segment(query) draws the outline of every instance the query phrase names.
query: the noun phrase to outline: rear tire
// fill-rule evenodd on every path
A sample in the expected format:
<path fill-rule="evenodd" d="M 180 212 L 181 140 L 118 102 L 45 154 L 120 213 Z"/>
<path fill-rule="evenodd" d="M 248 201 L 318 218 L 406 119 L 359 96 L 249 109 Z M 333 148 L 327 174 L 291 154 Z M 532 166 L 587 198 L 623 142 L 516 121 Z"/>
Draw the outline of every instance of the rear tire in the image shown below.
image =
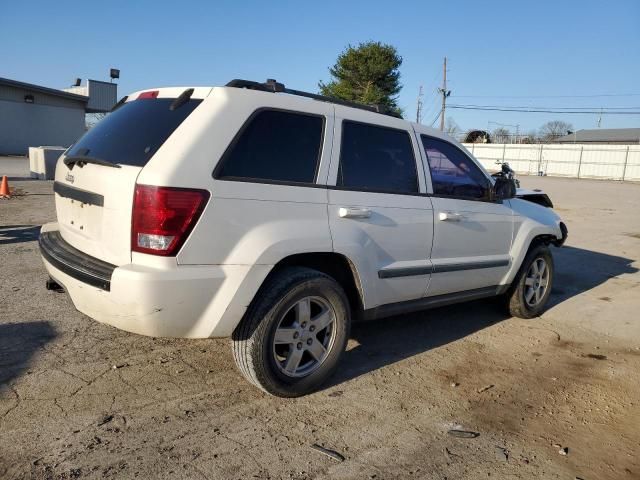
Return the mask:
<path fill-rule="evenodd" d="M 529 319 L 539 316 L 544 310 L 552 288 L 554 276 L 554 265 L 552 255 L 547 245 L 538 245 L 530 250 L 526 256 L 511 289 L 507 295 L 507 302 L 509 313 L 513 316 L 525 319 Z"/>
<path fill-rule="evenodd" d="M 232 348 L 236 364 L 247 380 L 267 393 L 281 397 L 297 397 L 315 391 L 335 372 L 348 339 L 351 321 L 349 303 L 342 287 L 332 278 L 318 271 L 301 267 L 286 267 L 270 276 L 258 293 L 232 336 Z"/>

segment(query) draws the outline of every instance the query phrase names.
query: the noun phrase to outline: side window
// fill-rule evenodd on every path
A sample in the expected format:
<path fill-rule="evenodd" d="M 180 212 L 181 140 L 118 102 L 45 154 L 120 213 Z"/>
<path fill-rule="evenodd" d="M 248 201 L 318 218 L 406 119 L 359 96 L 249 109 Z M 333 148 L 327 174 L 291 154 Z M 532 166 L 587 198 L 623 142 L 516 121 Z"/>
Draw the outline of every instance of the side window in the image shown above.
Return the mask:
<path fill-rule="evenodd" d="M 324 118 L 320 116 L 276 110 L 262 110 L 254 114 L 248 121 L 225 153 L 215 174 L 216 178 L 232 178 L 302 183 L 314 183 L 321 154 Z"/>
<path fill-rule="evenodd" d="M 342 125 L 342 135 L 337 185 L 362 190 L 395 193 L 418 193 L 418 184 L 416 164 L 410 137 L 407 131 L 393 129 L 348 121 L 344 121 Z"/>
<path fill-rule="evenodd" d="M 434 193 L 438 195 L 479 199 L 484 199 L 488 197 L 489 189 L 489 181 L 482 171 L 459 149 L 447 142 L 423 135 L 421 137 L 428 161 Z"/>

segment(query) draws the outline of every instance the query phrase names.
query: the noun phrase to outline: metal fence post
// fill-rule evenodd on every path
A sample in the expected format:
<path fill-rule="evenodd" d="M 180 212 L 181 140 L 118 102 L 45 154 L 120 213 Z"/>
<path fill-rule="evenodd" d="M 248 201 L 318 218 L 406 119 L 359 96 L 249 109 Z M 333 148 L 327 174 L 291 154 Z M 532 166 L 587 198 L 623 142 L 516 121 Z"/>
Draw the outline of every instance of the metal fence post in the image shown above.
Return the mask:
<path fill-rule="evenodd" d="M 580 174 L 581 168 L 584 145 L 582 145 L 580 151 L 578 166 L 577 176 L 578 180 L 580 178 Z"/>
<path fill-rule="evenodd" d="M 542 171 L 542 156 L 543 148 L 544 144 L 540 144 L 540 148 L 539 155 L 538 164 L 537 175 L 540 176 Z"/>
<path fill-rule="evenodd" d="M 506 144 L 506 143 L 503 144 L 503 148 L 502 163 L 506 162 L 505 161 Z"/>
<path fill-rule="evenodd" d="M 627 145 L 623 170 L 621 180 L 623 181 L 625 180 L 626 172 L 628 161 L 630 146 L 631 145 Z"/>

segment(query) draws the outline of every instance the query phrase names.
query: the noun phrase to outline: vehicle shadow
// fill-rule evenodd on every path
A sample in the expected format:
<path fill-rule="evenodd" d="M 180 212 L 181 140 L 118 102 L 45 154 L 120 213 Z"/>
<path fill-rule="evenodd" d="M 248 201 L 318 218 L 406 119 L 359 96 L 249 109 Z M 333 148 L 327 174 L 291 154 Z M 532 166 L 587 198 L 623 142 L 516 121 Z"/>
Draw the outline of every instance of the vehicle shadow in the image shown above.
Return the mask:
<path fill-rule="evenodd" d="M 28 242 L 38 240 L 41 226 L 27 225 L 10 225 L 8 226 L 0 226 L 0 245 Z"/>
<path fill-rule="evenodd" d="M 359 344 L 345 353 L 339 370 L 330 383 L 335 385 L 413 356 L 445 345 L 456 341 L 508 318 L 508 314 L 504 313 L 490 299 L 471 302 L 373 321 L 357 323 L 352 326 L 351 337 Z"/>
<path fill-rule="evenodd" d="M 631 259 L 568 246 L 557 249 L 552 249 L 556 273 L 552 295 L 549 302 L 549 306 L 554 306 L 572 297 L 592 289 L 619 275 L 636 273 L 640 270 L 631 264 L 639 259 Z"/>
<path fill-rule="evenodd" d="M 506 310 L 494 299 L 481 300 L 368 322 L 357 323 L 352 326 L 351 338 L 359 344 L 345 353 L 341 367 L 327 386 L 333 386 L 413 356 L 454 342 L 485 328 L 510 318 Z M 594 288 L 610 279 L 619 275 L 638 272 L 631 264 L 634 260 L 573 247 L 553 248 L 556 271 L 556 275 L 549 306 L 557 305 L 572 297 Z"/>
<path fill-rule="evenodd" d="M 35 353 L 45 345 L 54 339 L 57 335 L 52 325 L 46 321 L 35 321 L 20 323 L 0 324 L 0 390 L 13 379 L 19 376 L 22 372 L 28 368 Z"/>

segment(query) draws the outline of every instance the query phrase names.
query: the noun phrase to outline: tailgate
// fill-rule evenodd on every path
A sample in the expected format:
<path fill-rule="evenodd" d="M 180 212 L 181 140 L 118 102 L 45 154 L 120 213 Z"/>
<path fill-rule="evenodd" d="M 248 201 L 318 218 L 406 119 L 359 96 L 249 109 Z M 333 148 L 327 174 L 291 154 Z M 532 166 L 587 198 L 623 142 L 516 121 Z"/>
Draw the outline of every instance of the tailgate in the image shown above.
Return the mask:
<path fill-rule="evenodd" d="M 124 165 L 120 168 L 113 168 L 99 165 L 87 164 L 80 168 L 76 166 L 71 171 L 60 161 L 57 167 L 54 186 L 56 211 L 61 234 L 64 240 L 76 248 L 89 255 L 115 265 L 123 265 L 131 262 L 131 219 L 134 189 L 137 177 L 142 168 Z"/>

